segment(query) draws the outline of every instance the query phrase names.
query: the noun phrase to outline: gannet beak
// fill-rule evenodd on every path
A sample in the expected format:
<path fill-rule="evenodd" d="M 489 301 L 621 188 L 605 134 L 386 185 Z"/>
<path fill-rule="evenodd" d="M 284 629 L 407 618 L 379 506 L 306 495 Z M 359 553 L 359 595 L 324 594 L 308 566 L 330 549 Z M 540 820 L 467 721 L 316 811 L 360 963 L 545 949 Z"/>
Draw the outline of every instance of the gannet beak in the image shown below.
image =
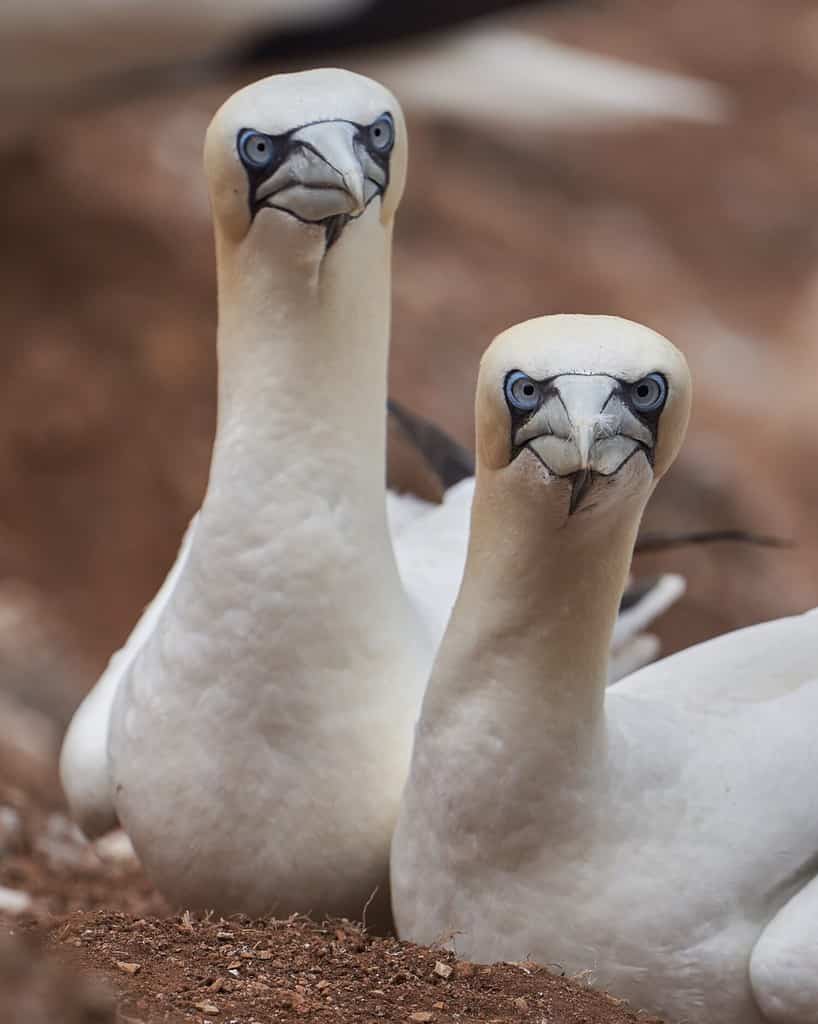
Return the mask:
<path fill-rule="evenodd" d="M 565 374 L 552 379 L 541 407 L 515 432 L 514 443 L 518 449 L 527 447 L 553 476 L 571 480 L 569 515 L 578 510 L 597 477 L 610 477 L 619 471 L 636 453 L 643 452 L 651 463 L 655 439 L 653 431 L 628 405 L 621 383 L 609 376 Z"/>
<path fill-rule="evenodd" d="M 348 122 L 334 121 L 305 126 L 290 136 L 287 155 L 270 176 L 256 188 L 254 199 L 255 207 L 268 206 L 287 211 L 302 221 L 319 222 L 335 217 L 356 217 L 362 213 L 370 199 L 383 188 L 384 181 L 376 180 L 364 149 L 356 142 L 356 127 Z"/>

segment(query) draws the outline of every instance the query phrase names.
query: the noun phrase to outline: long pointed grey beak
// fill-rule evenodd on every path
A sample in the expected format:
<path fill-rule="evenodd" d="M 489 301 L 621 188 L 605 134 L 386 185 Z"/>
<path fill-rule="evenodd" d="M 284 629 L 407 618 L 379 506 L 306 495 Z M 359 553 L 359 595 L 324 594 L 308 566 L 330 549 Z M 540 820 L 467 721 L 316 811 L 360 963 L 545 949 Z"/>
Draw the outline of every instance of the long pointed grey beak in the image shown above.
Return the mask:
<path fill-rule="evenodd" d="M 256 189 L 255 203 L 282 209 L 307 222 L 317 222 L 340 216 L 355 217 L 362 213 L 371 199 L 383 188 L 385 181 L 383 171 L 369 157 L 365 149 L 356 142 L 356 126 L 342 120 L 309 125 L 295 132 L 290 139 L 291 152 L 271 176 Z"/>
<path fill-rule="evenodd" d="M 515 432 L 514 443 L 518 448 L 527 446 L 553 476 L 571 480 L 569 515 L 578 510 L 597 477 L 614 475 L 636 452 L 643 451 L 649 458 L 656 440 L 652 432 L 631 410 L 621 396 L 620 384 L 614 377 L 566 374 L 553 379 L 551 393 L 536 412 Z"/>

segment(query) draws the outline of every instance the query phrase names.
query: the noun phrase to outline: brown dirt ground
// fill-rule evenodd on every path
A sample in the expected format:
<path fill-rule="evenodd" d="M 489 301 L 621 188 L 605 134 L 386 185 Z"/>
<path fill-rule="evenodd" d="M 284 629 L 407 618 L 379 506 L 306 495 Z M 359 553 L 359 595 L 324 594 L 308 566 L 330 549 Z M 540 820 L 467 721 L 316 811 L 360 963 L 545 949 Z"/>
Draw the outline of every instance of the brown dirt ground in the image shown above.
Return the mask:
<path fill-rule="evenodd" d="M 90 989 L 96 1013 L 108 1011 L 98 982 L 114 994 L 122 1024 L 147 1024 L 218 1021 L 245 1024 L 307 1020 L 346 1022 L 401 1022 L 406 1024 L 517 1021 L 521 1024 L 622 1024 L 657 1020 L 630 1010 L 622 1001 L 590 990 L 543 967 L 529 963 L 482 966 L 457 960 L 453 954 L 368 935 L 346 920 L 317 924 L 302 918 L 285 921 L 179 917 L 136 919 L 106 910 L 73 915 L 50 926 L 47 944 L 60 963 L 91 973 L 97 984 Z M 24 934 L 33 926 L 24 924 L 17 927 Z"/>

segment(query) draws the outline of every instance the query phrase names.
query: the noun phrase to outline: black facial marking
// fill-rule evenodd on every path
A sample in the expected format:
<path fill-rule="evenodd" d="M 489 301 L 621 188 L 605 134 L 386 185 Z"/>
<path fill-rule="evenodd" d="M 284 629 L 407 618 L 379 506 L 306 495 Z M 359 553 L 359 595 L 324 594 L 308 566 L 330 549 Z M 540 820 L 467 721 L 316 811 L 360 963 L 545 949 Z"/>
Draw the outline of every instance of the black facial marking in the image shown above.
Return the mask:
<path fill-rule="evenodd" d="M 382 184 L 371 177 L 366 178 L 376 188 L 367 205 L 376 197 L 383 197 L 390 183 L 390 160 L 395 138 L 394 118 L 387 111 L 373 122 L 365 125 L 343 119 L 309 122 L 277 135 L 268 134 L 249 127 L 242 128 L 238 133 L 236 141 L 237 151 L 248 180 L 248 202 L 251 219 L 255 219 L 259 211 L 267 206 L 273 206 L 269 196 L 259 198 L 257 194 L 260 187 L 299 149 L 311 150 L 322 159 L 327 159 L 311 142 L 294 138 L 296 133 L 315 124 L 350 124 L 354 129 L 354 145 L 364 148 L 368 156 L 382 171 L 384 179 Z M 329 249 L 340 237 L 346 225 L 360 215 L 335 215 L 315 221 L 306 220 L 284 207 L 274 207 L 305 223 L 318 223 L 325 227 L 325 250 Z"/>
<path fill-rule="evenodd" d="M 604 411 L 608 404 L 614 397 L 618 397 L 638 420 L 648 428 L 654 442 L 649 446 L 637 439 L 632 438 L 646 457 L 650 465 L 654 466 L 655 450 L 658 441 L 659 423 L 670 389 L 667 387 L 662 402 L 656 409 L 646 412 L 636 408 L 633 400 L 633 388 L 638 382 L 620 380 L 605 374 L 585 374 L 585 376 L 609 376 L 615 385 L 600 412 Z M 515 439 L 521 427 L 534 416 L 549 398 L 556 397 L 562 404 L 562 399 L 555 382 L 560 376 L 581 375 L 576 371 L 566 371 L 556 376 L 538 381 L 529 378 L 540 391 L 541 399 L 538 405 L 529 411 L 523 411 L 515 407 L 509 399 L 507 391 L 507 381 L 519 371 L 513 370 L 506 375 L 503 386 L 504 396 L 511 418 L 509 463 L 513 462 L 528 445 L 528 441 L 521 445 L 515 444 Z"/>

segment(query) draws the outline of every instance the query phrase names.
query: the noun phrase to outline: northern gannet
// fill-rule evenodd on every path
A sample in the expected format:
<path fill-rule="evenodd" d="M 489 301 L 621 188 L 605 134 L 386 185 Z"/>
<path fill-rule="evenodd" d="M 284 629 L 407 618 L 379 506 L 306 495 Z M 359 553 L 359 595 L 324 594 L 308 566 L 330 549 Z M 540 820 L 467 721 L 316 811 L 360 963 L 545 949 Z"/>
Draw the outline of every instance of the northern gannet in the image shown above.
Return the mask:
<path fill-rule="evenodd" d="M 807 1024 L 818 1020 L 818 744 L 818 610 L 724 635 L 652 665 L 605 690 L 608 647 L 643 508 L 683 442 L 692 389 L 685 359 L 668 341 L 643 326 L 611 317 L 554 316 L 530 321 L 499 335 L 482 359 L 476 404 L 478 464 L 470 546 L 463 584 L 426 693 L 392 852 L 393 909 L 400 937 L 426 943 L 452 936 L 459 955 L 478 961 L 531 959 L 558 965 L 569 976 L 585 971 L 595 984 L 675 1024 Z"/>
<path fill-rule="evenodd" d="M 301 911 L 360 916 L 372 895 L 371 922 L 386 914 L 388 847 L 430 653 L 400 584 L 387 529 L 384 498 L 385 416 L 392 224 L 405 181 L 406 135 L 400 107 L 389 92 L 370 80 L 337 69 L 268 78 L 241 90 L 221 106 L 206 135 L 205 161 L 215 225 L 219 300 L 218 426 L 207 493 L 166 601 L 115 690 L 109 734 L 109 766 L 115 809 L 150 877 L 173 904 L 259 914 Z"/>
<path fill-rule="evenodd" d="M 271 77 L 240 91 L 218 112 L 207 135 L 206 160 L 215 223 L 219 288 L 219 421 L 207 495 L 164 586 L 75 716 L 62 747 L 61 776 L 73 815 L 89 836 L 100 835 L 121 820 L 153 879 L 172 902 L 249 913 L 303 911 L 358 915 L 377 885 L 385 903 L 388 843 L 410 754 L 412 730 L 430 665 L 463 569 L 465 539 L 443 546 L 437 531 L 452 505 L 398 517 L 399 498 L 389 498 L 395 544 L 406 566 L 405 586 L 398 576 L 385 512 L 384 451 L 392 224 L 405 179 L 406 135 L 400 107 L 377 83 L 340 70 Z M 622 656 L 652 657 L 651 638 L 635 637 L 644 621 L 679 594 L 672 576 L 649 599 L 623 614 Z"/>

